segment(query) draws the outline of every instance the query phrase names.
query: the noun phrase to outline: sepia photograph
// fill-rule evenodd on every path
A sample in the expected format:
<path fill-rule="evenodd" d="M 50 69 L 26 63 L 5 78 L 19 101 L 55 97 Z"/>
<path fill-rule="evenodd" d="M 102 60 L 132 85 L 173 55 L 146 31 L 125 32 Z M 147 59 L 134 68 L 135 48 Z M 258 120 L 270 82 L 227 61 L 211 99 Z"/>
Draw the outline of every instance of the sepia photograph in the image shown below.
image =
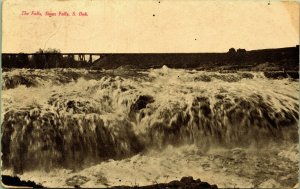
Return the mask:
<path fill-rule="evenodd" d="M 2 0 L 2 39 L 1 62 L 2 85 L 1 96 L 1 175 L 3 188 L 110 188 L 181 189 L 185 188 L 204 189 L 231 188 L 299 188 L 299 136 L 298 132 L 299 108 L 299 1 L 253 0 L 172 0 L 84 0 L 80 1 L 62 0 Z"/>

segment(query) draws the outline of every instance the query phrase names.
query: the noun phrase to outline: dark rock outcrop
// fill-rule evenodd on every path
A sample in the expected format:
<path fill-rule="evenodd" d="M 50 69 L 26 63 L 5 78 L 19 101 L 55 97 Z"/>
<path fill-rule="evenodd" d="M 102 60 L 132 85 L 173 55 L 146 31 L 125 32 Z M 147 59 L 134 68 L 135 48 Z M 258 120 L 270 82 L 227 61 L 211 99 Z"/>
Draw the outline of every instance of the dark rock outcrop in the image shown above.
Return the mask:
<path fill-rule="evenodd" d="M 145 186 L 122 186 L 112 187 L 112 189 L 129 189 L 133 188 L 148 189 L 216 189 L 218 188 L 217 185 L 211 185 L 206 182 L 203 182 L 199 179 L 194 180 L 193 177 L 182 177 L 180 181 L 176 180 L 172 181 L 168 183 L 164 183 L 156 184 Z"/>
<path fill-rule="evenodd" d="M 290 72 L 282 71 L 276 71 L 278 72 L 274 71 L 272 72 L 268 71 L 270 72 L 264 72 L 264 76 L 267 78 L 272 79 L 281 79 L 286 78 L 299 79 L 299 72 L 297 71 L 288 71 Z"/>
<path fill-rule="evenodd" d="M 119 186 L 111 187 L 111 189 L 134 189 L 132 188 L 139 189 L 137 188 L 144 189 L 218 189 L 217 185 L 212 185 L 206 182 L 203 182 L 199 179 L 194 180 L 193 177 L 189 176 L 190 177 L 182 177 L 180 181 L 179 180 L 175 180 L 168 183 L 159 183 L 151 185 L 145 186 Z M 2 175 L 2 183 L 8 186 L 19 187 L 24 187 L 41 188 L 45 188 L 41 185 L 39 185 L 34 182 L 30 181 L 21 181 L 20 178 L 6 175 Z M 74 185 L 74 188 L 80 188 L 80 186 L 78 185 Z"/>
<path fill-rule="evenodd" d="M 32 181 L 21 181 L 19 177 L 14 177 L 6 175 L 2 175 L 2 182 L 4 185 L 18 187 L 24 187 L 41 188 L 45 188 L 41 185 L 39 185 Z"/>
<path fill-rule="evenodd" d="M 154 102 L 154 98 L 152 96 L 146 95 L 142 95 L 138 97 L 138 98 L 130 107 L 129 117 L 132 119 L 135 119 L 136 112 L 137 113 L 141 110 L 145 108 L 146 108 L 147 104 L 152 103 Z"/>
<path fill-rule="evenodd" d="M 146 95 L 141 95 L 133 105 L 132 103 L 132 105 L 130 109 L 130 110 L 135 112 L 140 110 L 146 108 L 146 105 L 150 103 L 154 102 L 154 100 L 152 96 Z"/>

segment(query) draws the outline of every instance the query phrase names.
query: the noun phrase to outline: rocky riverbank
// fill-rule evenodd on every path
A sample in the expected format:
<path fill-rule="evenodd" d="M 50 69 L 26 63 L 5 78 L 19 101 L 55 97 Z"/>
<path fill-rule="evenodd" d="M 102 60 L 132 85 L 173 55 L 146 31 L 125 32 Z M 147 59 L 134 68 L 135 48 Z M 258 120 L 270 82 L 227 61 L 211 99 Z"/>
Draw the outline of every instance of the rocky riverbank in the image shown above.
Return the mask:
<path fill-rule="evenodd" d="M 188 177 L 182 177 L 180 181 L 178 180 L 174 180 L 168 183 L 159 183 L 151 185 L 145 186 L 119 186 L 111 187 L 111 189 L 129 189 L 133 188 L 138 189 L 136 188 L 147 189 L 163 189 L 172 188 L 177 189 L 175 188 L 195 189 L 218 189 L 217 185 L 212 185 L 206 182 L 203 182 L 199 179 L 194 180 L 194 178 L 190 176 Z M 20 187 L 45 188 L 43 186 L 35 183 L 36 182 L 30 181 L 23 181 L 18 177 L 14 177 L 6 175 L 2 175 L 2 183 L 7 186 Z M 73 188 L 80 188 L 80 185 L 75 184 Z"/>

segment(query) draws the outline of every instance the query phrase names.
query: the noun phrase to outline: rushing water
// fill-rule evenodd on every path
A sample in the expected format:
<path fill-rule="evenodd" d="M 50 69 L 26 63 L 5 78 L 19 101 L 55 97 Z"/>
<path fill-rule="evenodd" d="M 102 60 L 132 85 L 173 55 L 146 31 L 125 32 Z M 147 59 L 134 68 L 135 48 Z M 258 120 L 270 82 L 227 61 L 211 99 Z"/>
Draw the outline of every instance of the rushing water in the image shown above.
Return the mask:
<path fill-rule="evenodd" d="M 3 72 L 2 95 L 2 157 L 4 170 L 28 179 L 35 179 L 47 186 L 73 186 L 72 178 L 88 187 L 128 184 L 133 183 L 133 177 L 136 184 L 151 184 L 152 180 L 165 182 L 169 179 L 189 175 L 199 176 L 197 167 L 208 174 L 205 165 L 209 165 L 211 173 L 218 170 L 219 178 L 229 176 L 237 180 L 226 181 L 206 176 L 206 181 L 223 186 L 253 187 L 263 183 L 266 179 L 268 184 L 272 183 L 271 176 L 251 172 L 249 167 L 260 161 L 261 167 L 266 166 L 275 156 L 274 162 L 279 165 L 284 164 L 292 166 L 297 165 L 296 159 L 298 138 L 298 113 L 299 89 L 298 82 L 290 78 L 282 79 L 267 79 L 262 72 L 248 72 L 224 73 L 189 70 L 170 69 L 165 66 L 161 69 L 141 70 L 132 70 L 120 69 L 112 71 L 93 71 L 70 69 L 32 70 L 19 69 Z M 278 186 L 291 186 L 297 182 L 297 170 L 289 169 L 292 178 L 280 181 Z M 287 171 L 285 167 L 278 167 L 269 168 L 279 175 Z M 130 179 L 117 179 L 129 171 L 133 171 Z M 156 166 L 161 171 L 150 169 L 154 162 L 161 162 Z M 242 162 L 239 167 L 233 167 L 236 158 Z M 50 174 L 42 176 L 42 172 L 51 173 L 54 180 L 49 181 Z M 244 170 L 244 177 L 237 171 L 241 166 Z M 147 171 L 152 170 L 150 176 L 140 176 Z M 91 169 L 96 175 L 94 179 L 89 177 Z M 132 161 L 139 162 L 138 168 L 134 168 Z M 268 149 L 267 150 L 257 153 L 257 149 Z M 109 165 L 110 172 L 104 168 Z M 119 176 L 110 175 L 119 172 Z M 223 162 L 234 162 L 230 165 Z M 74 170 L 70 172 L 62 170 Z"/>

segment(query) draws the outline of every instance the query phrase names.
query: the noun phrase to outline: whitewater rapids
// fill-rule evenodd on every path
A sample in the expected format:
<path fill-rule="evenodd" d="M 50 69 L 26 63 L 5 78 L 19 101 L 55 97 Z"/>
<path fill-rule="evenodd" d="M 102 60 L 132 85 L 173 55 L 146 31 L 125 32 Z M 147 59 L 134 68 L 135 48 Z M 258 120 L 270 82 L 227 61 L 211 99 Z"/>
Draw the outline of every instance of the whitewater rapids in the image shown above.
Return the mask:
<path fill-rule="evenodd" d="M 2 94 L 2 148 L 3 174 L 17 175 L 26 180 L 31 180 L 49 187 L 72 187 L 76 185 L 83 187 L 101 187 L 121 185 L 143 185 L 169 181 L 190 175 L 220 187 L 291 187 L 297 183 L 298 175 L 298 121 L 299 89 L 298 80 L 290 78 L 280 79 L 267 79 L 262 72 L 248 72 L 224 73 L 177 69 L 164 67 L 160 69 L 140 70 L 121 69 L 104 71 L 97 71 L 78 69 L 62 69 L 40 70 L 17 69 L 3 73 Z"/>

